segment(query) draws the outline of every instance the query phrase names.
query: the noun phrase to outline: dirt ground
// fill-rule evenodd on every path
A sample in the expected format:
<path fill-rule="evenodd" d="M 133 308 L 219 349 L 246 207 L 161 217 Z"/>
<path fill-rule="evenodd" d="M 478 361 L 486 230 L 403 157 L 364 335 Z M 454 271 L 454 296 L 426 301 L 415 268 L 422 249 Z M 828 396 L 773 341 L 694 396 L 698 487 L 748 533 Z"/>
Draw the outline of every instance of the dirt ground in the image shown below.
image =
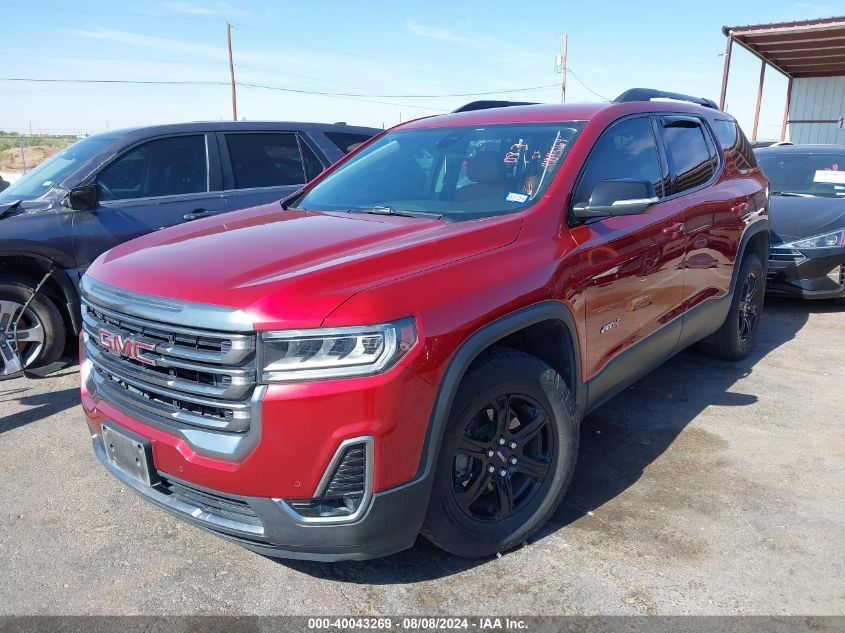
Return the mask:
<path fill-rule="evenodd" d="M 382 560 L 329 564 L 272 560 L 256 555 L 183 523 L 143 501 L 106 472 L 95 458 L 78 403 L 78 374 L 73 368 L 45 380 L 0 382 L 0 615 L 58 614 L 493 615 L 665 615 L 845 615 L 845 433 L 845 308 L 819 302 L 769 301 L 755 352 L 740 363 L 724 363 L 686 350 L 591 415 L 582 425 L 579 461 L 570 491 L 549 525 L 525 547 L 491 560 L 469 561 L 449 556 L 420 539 L 413 549 Z"/>
<path fill-rule="evenodd" d="M 11 148 L 0 152 L 0 169 L 13 173 L 23 173 L 25 164 L 26 170 L 30 170 L 36 167 L 49 158 L 59 152 L 61 148 L 47 145 L 35 145 L 33 146 L 26 146 L 22 153 L 21 148 Z"/>

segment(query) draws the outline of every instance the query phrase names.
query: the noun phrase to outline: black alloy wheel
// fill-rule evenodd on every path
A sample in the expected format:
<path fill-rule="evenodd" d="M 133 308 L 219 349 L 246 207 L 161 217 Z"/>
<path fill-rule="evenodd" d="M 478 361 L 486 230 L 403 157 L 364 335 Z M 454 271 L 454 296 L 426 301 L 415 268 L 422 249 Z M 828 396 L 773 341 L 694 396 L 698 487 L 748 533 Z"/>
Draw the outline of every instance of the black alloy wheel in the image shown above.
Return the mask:
<path fill-rule="evenodd" d="M 525 542 L 552 516 L 568 488 L 576 461 L 578 446 L 578 427 L 568 386 L 559 373 L 543 360 L 523 352 L 502 347 L 488 350 L 475 361 L 462 379 L 452 402 L 434 467 L 431 498 L 421 533 L 431 542 L 450 553 L 469 558 L 480 558 L 504 552 Z"/>
<path fill-rule="evenodd" d="M 752 338 L 758 318 L 758 307 L 759 309 L 758 292 L 759 278 L 756 272 L 752 270 L 746 275 L 743 285 L 740 297 L 739 310 L 739 338 L 743 343 L 747 342 Z"/>
<path fill-rule="evenodd" d="M 453 469 L 455 499 L 459 507 L 472 518 L 481 521 L 498 521 L 506 519 L 523 510 L 531 501 L 542 487 L 554 458 L 555 445 L 552 426 L 548 415 L 541 405 L 527 396 L 507 393 L 487 404 L 470 419 L 457 446 Z"/>

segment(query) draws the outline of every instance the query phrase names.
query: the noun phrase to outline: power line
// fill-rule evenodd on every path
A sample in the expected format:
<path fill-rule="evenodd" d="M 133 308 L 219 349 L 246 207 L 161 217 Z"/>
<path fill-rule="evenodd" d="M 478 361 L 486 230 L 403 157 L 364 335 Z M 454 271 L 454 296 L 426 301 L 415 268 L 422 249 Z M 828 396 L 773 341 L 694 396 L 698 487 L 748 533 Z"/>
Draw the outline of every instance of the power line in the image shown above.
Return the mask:
<path fill-rule="evenodd" d="M 274 90 L 302 94 L 308 94 L 322 96 L 345 97 L 374 98 L 427 99 L 462 97 L 487 96 L 500 94 L 526 92 L 557 87 L 557 84 L 548 84 L 536 86 L 493 91 L 441 94 L 394 94 L 320 91 L 246 82 L 237 82 L 238 86 Z M 102 79 L 38 78 L 0 77 L 0 81 L 50 83 L 79 83 L 112 84 L 163 85 L 229 85 L 229 82 L 217 81 L 185 80 L 148 80 Z"/>
<path fill-rule="evenodd" d="M 82 83 L 105 84 L 127 84 L 150 85 L 229 85 L 229 82 L 213 81 L 185 80 L 129 80 L 107 79 L 77 79 L 55 78 L 22 78 L 14 77 L 12 78 L 0 77 L 0 81 L 21 82 L 50 83 Z"/>
<path fill-rule="evenodd" d="M 611 102 L 612 100 L 607 98 L 596 92 L 587 86 L 570 67 L 568 71 L 587 91 L 598 97 L 604 101 Z"/>
<path fill-rule="evenodd" d="M 170 65 L 179 64 L 208 64 L 219 65 L 222 63 L 218 60 L 184 60 L 180 59 L 176 62 L 172 59 L 167 60 L 161 59 L 152 59 L 121 57 L 72 56 L 56 55 L 50 55 L 35 53 L 24 53 L 0 52 L 0 56 L 25 57 L 29 57 L 41 59 L 77 60 L 98 61 L 119 61 L 145 63 L 157 63 Z"/>

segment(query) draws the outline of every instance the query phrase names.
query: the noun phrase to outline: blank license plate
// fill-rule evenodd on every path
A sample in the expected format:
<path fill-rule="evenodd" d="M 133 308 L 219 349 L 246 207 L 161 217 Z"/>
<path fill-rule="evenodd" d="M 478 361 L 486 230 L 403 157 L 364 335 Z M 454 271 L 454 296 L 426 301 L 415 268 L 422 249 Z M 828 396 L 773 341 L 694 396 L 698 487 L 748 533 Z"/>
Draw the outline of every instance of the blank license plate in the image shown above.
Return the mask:
<path fill-rule="evenodd" d="M 152 467 L 152 450 L 149 442 L 109 423 L 102 423 L 102 433 L 105 451 L 110 464 L 124 474 L 141 483 L 148 486 L 152 485 L 157 478 Z"/>

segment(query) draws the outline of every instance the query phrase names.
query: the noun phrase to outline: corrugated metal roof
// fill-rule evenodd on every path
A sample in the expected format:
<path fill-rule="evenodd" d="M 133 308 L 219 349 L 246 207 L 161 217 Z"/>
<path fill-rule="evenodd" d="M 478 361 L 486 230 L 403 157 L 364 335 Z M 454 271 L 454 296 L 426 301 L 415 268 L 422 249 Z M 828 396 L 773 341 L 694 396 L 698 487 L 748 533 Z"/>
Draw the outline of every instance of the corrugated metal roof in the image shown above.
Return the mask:
<path fill-rule="evenodd" d="M 787 76 L 798 78 L 834 76 L 845 75 L 845 16 L 800 21 L 728 27 L 722 28 L 724 34 Z"/>

